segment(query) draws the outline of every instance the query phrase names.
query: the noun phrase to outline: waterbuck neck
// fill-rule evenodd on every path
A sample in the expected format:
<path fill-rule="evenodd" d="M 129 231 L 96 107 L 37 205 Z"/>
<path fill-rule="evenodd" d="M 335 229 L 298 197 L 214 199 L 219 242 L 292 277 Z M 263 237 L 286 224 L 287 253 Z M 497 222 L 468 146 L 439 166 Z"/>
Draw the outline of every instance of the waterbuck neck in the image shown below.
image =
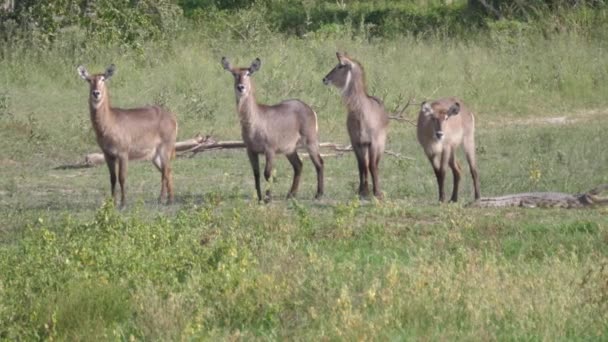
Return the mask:
<path fill-rule="evenodd" d="M 349 72 L 347 80 L 342 92 L 342 98 L 344 103 L 349 110 L 358 110 L 363 106 L 362 101 L 368 97 L 367 92 L 363 71 L 357 64 L 352 64 L 352 68 Z"/>
<path fill-rule="evenodd" d="M 249 125 L 253 123 L 256 117 L 259 112 L 259 107 L 252 92 L 252 88 L 248 94 L 237 98 L 237 109 L 241 123 L 241 124 L 245 125 Z"/>
<path fill-rule="evenodd" d="M 96 104 L 89 100 L 90 112 L 91 120 L 96 131 L 100 133 L 107 131 L 114 121 L 107 91 L 104 98 Z"/>

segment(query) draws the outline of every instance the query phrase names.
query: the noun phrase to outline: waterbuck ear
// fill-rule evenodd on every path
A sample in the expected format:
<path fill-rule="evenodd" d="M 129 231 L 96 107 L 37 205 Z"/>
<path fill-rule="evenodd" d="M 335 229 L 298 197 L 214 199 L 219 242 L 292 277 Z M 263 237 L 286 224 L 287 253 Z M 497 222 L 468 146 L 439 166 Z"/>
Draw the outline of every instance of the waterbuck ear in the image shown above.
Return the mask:
<path fill-rule="evenodd" d="M 460 104 L 457 102 L 456 102 L 449 108 L 447 113 L 448 117 L 451 116 L 459 114 L 460 110 Z"/>
<path fill-rule="evenodd" d="M 338 60 L 341 65 L 345 65 L 346 64 L 344 58 L 346 54 L 344 51 L 344 53 L 336 52 L 336 56 Z"/>
<path fill-rule="evenodd" d="M 225 70 L 231 71 L 232 67 L 231 67 L 230 63 L 226 57 L 222 57 L 221 61 L 222 65 Z"/>
<path fill-rule="evenodd" d="M 77 69 L 78 73 L 82 79 L 89 81 L 90 76 L 88 72 L 84 66 L 80 65 Z"/>
<path fill-rule="evenodd" d="M 250 74 L 252 74 L 260 69 L 261 65 L 261 60 L 258 58 L 256 58 L 252 63 L 249 69 Z"/>
<path fill-rule="evenodd" d="M 433 113 L 433 110 L 431 106 L 428 102 L 424 101 L 423 101 L 421 105 L 421 110 L 424 115 L 429 115 Z"/>
<path fill-rule="evenodd" d="M 115 72 L 116 68 L 117 67 L 113 64 L 109 65 L 111 66 L 108 66 L 104 74 L 105 81 L 106 80 L 107 80 L 111 77 L 112 77 Z"/>

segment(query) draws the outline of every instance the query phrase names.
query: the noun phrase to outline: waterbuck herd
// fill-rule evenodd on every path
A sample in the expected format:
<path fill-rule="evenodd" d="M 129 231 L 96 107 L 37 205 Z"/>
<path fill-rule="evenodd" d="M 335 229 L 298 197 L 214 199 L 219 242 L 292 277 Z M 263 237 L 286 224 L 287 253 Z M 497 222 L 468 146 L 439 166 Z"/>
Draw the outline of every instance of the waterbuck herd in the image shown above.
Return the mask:
<path fill-rule="evenodd" d="M 111 65 L 101 74 L 90 75 L 83 66 L 78 66 L 78 74 L 90 85 L 89 98 L 90 117 L 99 146 L 103 152 L 110 174 L 111 194 L 117 204 L 116 187 L 117 174 L 121 190 L 121 208 L 126 205 L 125 191 L 128 160 L 151 160 L 161 174 L 160 203 L 166 197 L 167 205 L 174 200 L 171 160 L 174 156 L 177 131 L 177 122 L 174 114 L 158 105 L 129 109 L 122 109 L 111 106 L 106 83 L 115 72 L 115 66 Z M 293 167 L 294 173 L 293 182 L 287 198 L 295 196 L 298 190 L 303 164 L 297 152 L 298 146 L 306 147 L 317 174 L 317 190 L 315 198 L 322 197 L 324 190 L 324 165 L 319 146 L 317 113 L 308 105 L 297 99 L 286 100 L 274 105 L 259 104 L 256 100 L 251 76 L 261 69 L 261 60 L 257 57 L 249 67 L 234 67 L 224 56 L 221 60 L 222 67 L 233 75 L 237 111 L 241 126 L 241 132 L 253 173 L 258 201 L 269 201 L 271 196 L 268 190 L 263 198 L 261 190 L 259 156 L 263 154 L 265 158 L 264 179 L 270 180 L 275 155 L 284 154 Z M 359 197 L 364 198 L 369 197 L 368 174 L 371 175 L 373 195 L 380 200 L 384 197 L 380 187 L 379 166 L 385 147 L 388 130 L 389 116 L 381 100 L 367 93 L 364 69 L 360 63 L 345 54 L 337 53 L 338 64 L 323 78 L 323 84 L 336 86 L 340 91 L 347 113 L 347 129 L 356 158 L 359 172 Z M 479 181 L 475 155 L 475 122 L 473 113 L 458 98 L 450 97 L 422 103 L 417 124 L 417 138 L 431 164 L 437 179 L 440 201 L 444 202 L 444 181 L 448 166 L 452 171 L 454 184 L 450 201 L 457 202 L 461 169 L 455 158 L 456 147 L 463 146 L 473 180 L 475 201 L 480 198 Z"/>

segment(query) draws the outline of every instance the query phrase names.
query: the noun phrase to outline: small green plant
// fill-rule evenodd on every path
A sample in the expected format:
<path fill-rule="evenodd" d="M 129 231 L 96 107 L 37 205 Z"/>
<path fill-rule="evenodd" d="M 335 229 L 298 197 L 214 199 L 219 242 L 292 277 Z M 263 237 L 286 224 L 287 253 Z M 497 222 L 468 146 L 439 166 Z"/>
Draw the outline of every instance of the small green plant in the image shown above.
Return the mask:
<path fill-rule="evenodd" d="M 346 236 L 351 236 L 356 228 L 354 225 L 354 221 L 357 211 L 360 206 L 360 202 L 359 199 L 354 199 L 344 203 L 339 203 L 334 209 L 334 220 L 335 228 L 338 234 Z"/>
<path fill-rule="evenodd" d="M 309 232 L 313 227 L 313 220 L 307 208 L 295 199 L 294 198 L 291 202 L 297 216 L 298 222 L 298 226 L 305 232 Z"/>
<path fill-rule="evenodd" d="M 13 115 L 10 109 L 10 98 L 9 94 L 4 92 L 0 92 L 0 120 L 11 120 L 13 119 Z"/>
<path fill-rule="evenodd" d="M 542 168 L 542 164 L 537 158 L 533 158 L 530 162 L 528 168 L 528 178 L 531 183 L 534 187 L 538 185 L 539 181 L 540 182 L 543 175 Z"/>

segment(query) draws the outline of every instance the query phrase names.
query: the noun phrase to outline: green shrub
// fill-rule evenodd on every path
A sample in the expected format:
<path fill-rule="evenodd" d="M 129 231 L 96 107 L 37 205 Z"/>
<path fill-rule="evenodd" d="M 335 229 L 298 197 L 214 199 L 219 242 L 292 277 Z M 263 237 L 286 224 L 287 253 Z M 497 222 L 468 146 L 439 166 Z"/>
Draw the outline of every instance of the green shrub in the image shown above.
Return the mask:
<path fill-rule="evenodd" d="M 163 37 L 176 31 L 182 14 L 181 8 L 169 0 L 120 1 L 114 0 L 104 0 L 92 2 L 81 0 L 65 0 L 44 2 L 27 0 L 17 2 L 13 12 L 0 12 L 0 40 L 10 44 L 23 39 L 29 42 L 30 46 L 47 46 L 53 43 L 67 31 L 74 27 L 78 27 L 86 31 L 86 39 L 81 43 L 87 43 L 108 45 L 124 43 L 130 45 L 140 44 L 145 40 Z"/>

